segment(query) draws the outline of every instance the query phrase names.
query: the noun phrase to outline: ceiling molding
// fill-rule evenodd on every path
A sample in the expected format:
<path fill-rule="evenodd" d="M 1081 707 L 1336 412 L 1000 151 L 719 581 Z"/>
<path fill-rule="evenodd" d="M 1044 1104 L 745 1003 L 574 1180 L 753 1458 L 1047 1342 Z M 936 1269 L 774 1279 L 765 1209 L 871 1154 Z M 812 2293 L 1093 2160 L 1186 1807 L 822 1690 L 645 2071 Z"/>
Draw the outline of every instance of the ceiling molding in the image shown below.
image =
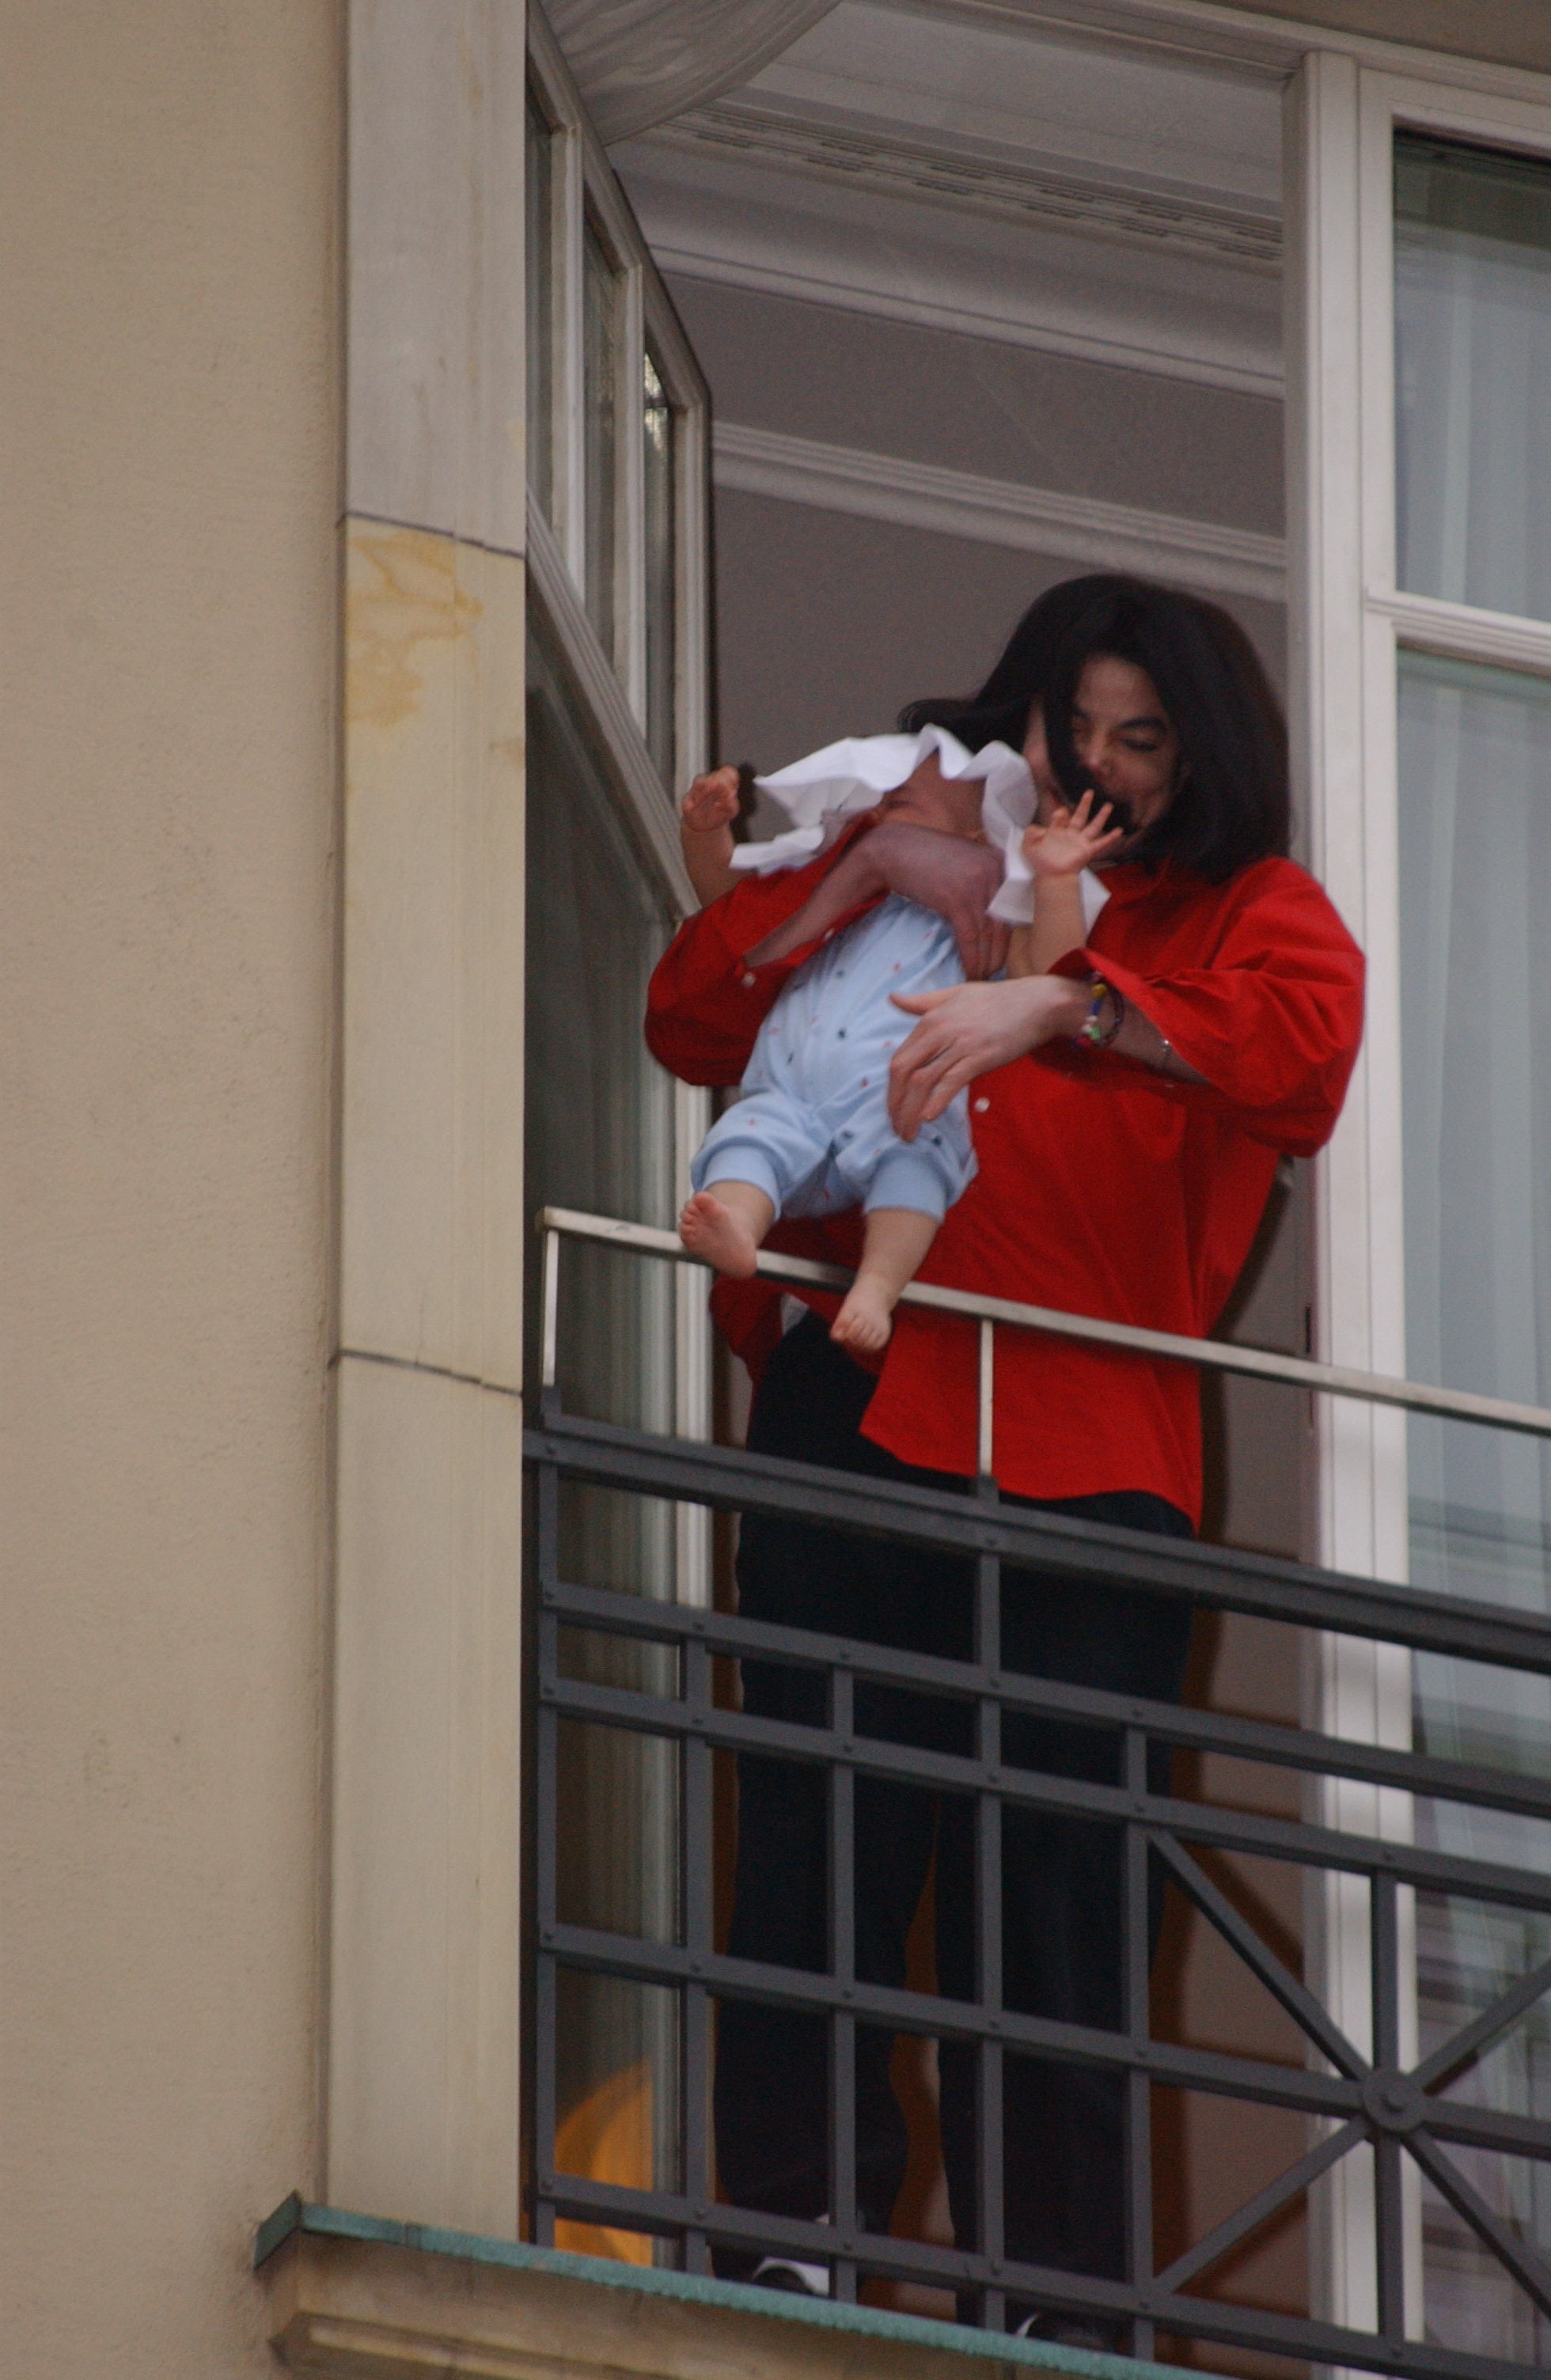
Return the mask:
<path fill-rule="evenodd" d="M 660 225 L 632 186 L 654 260 L 662 273 L 837 309 L 1216 388 L 1279 404 L 1285 392 L 1280 366 L 1259 362 L 1246 342 L 1223 340 L 1213 354 L 1189 336 L 1171 337 L 1167 324 L 1130 325 L 1098 305 L 1040 306 L 1029 294 L 1004 285 L 999 303 L 978 302 L 944 273 L 930 286 L 918 256 L 912 259 L 911 286 L 889 287 L 832 258 L 818 259 L 765 237 L 757 254 L 727 237 L 724 225 Z"/>
<path fill-rule="evenodd" d="M 713 432 L 713 479 L 718 487 L 1104 567 L 1136 571 L 1207 592 L 1285 602 L 1286 547 L 1280 538 L 1067 494 L 733 423 L 720 423 Z"/>
<path fill-rule="evenodd" d="M 1084 234 L 1272 275 L 1279 270 L 1282 237 L 1275 216 L 1187 192 L 1164 190 L 1001 158 L 965 146 L 913 140 L 854 122 L 823 121 L 736 100 L 721 100 L 691 111 L 659 129 L 652 145 L 715 156 L 1021 224 L 1042 222 Z"/>

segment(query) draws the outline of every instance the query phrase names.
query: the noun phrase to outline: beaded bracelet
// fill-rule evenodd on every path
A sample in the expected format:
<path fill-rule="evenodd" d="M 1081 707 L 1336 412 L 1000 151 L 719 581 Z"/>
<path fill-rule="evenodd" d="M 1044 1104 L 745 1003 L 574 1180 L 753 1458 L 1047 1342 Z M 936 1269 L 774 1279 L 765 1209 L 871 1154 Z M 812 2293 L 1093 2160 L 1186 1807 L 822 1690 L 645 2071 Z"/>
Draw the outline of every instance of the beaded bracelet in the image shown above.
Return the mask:
<path fill-rule="evenodd" d="M 1090 979 L 1091 1004 L 1088 1014 L 1079 1028 L 1078 1037 L 1094 1049 L 1107 1050 L 1114 1043 L 1125 1021 L 1126 1005 L 1121 993 L 1096 973 Z M 1113 1006 L 1112 1021 L 1107 1028 L 1099 1022 L 1105 999 L 1109 999 Z"/>

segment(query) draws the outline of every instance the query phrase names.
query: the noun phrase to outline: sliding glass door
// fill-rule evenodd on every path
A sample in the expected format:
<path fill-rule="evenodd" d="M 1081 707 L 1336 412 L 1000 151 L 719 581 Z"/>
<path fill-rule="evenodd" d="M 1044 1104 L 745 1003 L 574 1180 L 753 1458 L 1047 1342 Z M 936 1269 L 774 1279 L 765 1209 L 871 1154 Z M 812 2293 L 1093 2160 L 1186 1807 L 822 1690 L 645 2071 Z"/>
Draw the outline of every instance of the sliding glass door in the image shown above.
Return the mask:
<path fill-rule="evenodd" d="M 1323 1172 L 1322 1353 L 1453 1389 L 1551 1405 L 1551 111 L 1530 98 L 1485 100 L 1321 58 L 1309 64 L 1294 103 L 1302 142 L 1302 352 L 1295 389 L 1295 590 L 1306 662 L 1303 695 L 1315 834 L 1327 880 L 1368 949 L 1372 972 L 1368 1044 L 1348 1116 Z M 1423 1417 L 1327 1418 L 1318 1551 L 1341 1566 L 1407 1579 L 1419 1589 L 1551 1613 L 1551 1442 Z M 1447 2194 L 1410 2166 L 1407 2331 L 1459 2351 L 1540 2364 L 1551 2354 L 1551 2325 L 1494 2250 L 1493 2228 L 1551 2264 L 1551 2175 L 1527 2157 L 1456 2150 Z M 1429 1657 L 1379 1666 L 1351 1641 L 1333 1640 L 1320 1667 L 1312 1715 L 1324 1724 L 1486 1765 L 1551 1774 L 1551 1693 L 1541 1681 Z M 1410 1911 L 1409 2051 L 1424 2058 L 1551 1957 L 1551 1925 L 1461 1898 L 1421 1895 Z M 1507 2114 L 1551 2115 L 1551 2009 L 1542 1996 L 1448 2089 Z M 1388 1796 L 1388 1828 L 1444 1848 L 1551 1873 L 1551 1828 Z M 1364 2326 L 1375 2318 L 1360 2253 L 1371 2219 L 1371 2177 L 1350 2159 L 1325 2205 L 1323 2285 L 1329 2312 Z M 1359 1896 L 1336 1894 L 1320 1915 L 1326 1995 L 1361 2039 L 1367 1918 Z"/>

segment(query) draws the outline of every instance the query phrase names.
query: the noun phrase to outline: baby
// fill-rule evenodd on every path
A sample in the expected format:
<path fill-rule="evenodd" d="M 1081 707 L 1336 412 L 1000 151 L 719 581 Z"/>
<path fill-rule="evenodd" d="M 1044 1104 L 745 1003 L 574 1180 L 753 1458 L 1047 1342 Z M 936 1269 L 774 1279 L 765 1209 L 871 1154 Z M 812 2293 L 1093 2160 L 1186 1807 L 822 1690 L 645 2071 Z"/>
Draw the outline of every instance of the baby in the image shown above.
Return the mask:
<path fill-rule="evenodd" d="M 861 1205 L 865 1218 L 861 1262 L 831 1332 L 854 1354 L 878 1351 L 888 1342 L 894 1305 L 925 1259 L 944 1215 L 976 1171 L 964 1092 L 910 1144 L 897 1136 L 888 1120 L 889 1060 L 911 1026 L 894 997 L 952 988 L 965 979 L 954 936 L 941 917 L 896 894 L 829 941 L 792 976 L 761 1027 L 735 1104 L 712 1126 L 691 1168 L 694 1190 L 678 1224 L 684 1245 L 732 1276 L 752 1274 L 758 1248 L 778 1213 L 818 1216 Z M 750 866 L 801 865 L 859 808 L 953 838 L 984 843 L 988 818 L 1007 852 L 1010 879 L 1033 880 L 1033 922 L 1013 929 L 1008 974 L 1037 975 L 1085 939 L 1084 892 L 1101 901 L 1088 870 L 1121 840 L 1107 831 L 1108 807 L 1093 816 L 1091 796 L 1021 831 L 1035 798 L 1025 762 L 998 743 L 973 756 L 939 727 L 915 738 L 878 737 L 839 744 L 760 783 L 806 822 L 770 845 L 733 844 L 739 773 L 728 767 L 697 780 L 680 808 L 681 836 L 687 872 L 703 907 L 730 889 Z"/>

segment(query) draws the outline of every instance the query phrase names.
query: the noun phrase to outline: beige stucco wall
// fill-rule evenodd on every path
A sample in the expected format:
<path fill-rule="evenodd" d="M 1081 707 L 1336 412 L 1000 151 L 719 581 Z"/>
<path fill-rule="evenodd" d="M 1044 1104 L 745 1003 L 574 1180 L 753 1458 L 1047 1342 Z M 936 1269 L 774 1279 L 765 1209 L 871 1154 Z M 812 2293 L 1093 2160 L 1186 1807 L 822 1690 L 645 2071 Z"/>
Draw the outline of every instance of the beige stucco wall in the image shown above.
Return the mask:
<path fill-rule="evenodd" d="M 271 2370 L 259 2292 L 244 2268 L 251 2222 L 317 2168 L 319 1852 L 334 929 L 341 28 L 333 0 L 10 1 L 0 13 L 7 479 L 0 685 L 6 717 L 4 1353 L 7 1543 L 0 1940 L 6 2203 L 0 2224 L 5 2369 L 33 2380 L 199 2380 Z"/>

